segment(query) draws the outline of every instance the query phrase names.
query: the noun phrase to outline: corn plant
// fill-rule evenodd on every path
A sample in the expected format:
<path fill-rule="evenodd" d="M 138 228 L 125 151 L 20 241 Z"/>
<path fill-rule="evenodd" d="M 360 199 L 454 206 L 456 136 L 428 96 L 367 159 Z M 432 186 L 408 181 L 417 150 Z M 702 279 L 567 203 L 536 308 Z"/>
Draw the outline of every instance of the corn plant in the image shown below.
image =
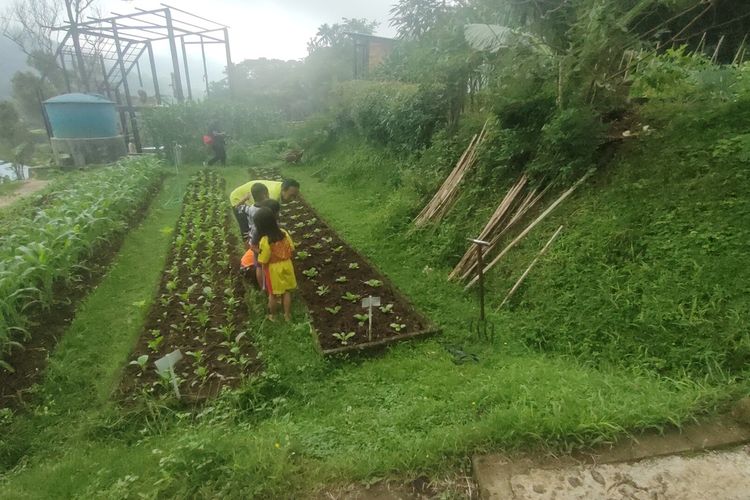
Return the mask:
<path fill-rule="evenodd" d="M 59 181 L 50 188 L 50 193 L 37 209 L 14 214 L 13 218 L 0 215 L 0 361 L 13 349 L 19 347 L 28 337 L 28 327 L 33 311 L 47 311 L 58 298 L 54 296 L 55 285 L 74 286 L 79 272 L 84 269 L 84 262 L 92 257 L 103 244 L 126 229 L 129 221 L 146 202 L 159 182 L 161 175 L 157 160 L 150 158 L 130 158 L 111 166 Z"/>

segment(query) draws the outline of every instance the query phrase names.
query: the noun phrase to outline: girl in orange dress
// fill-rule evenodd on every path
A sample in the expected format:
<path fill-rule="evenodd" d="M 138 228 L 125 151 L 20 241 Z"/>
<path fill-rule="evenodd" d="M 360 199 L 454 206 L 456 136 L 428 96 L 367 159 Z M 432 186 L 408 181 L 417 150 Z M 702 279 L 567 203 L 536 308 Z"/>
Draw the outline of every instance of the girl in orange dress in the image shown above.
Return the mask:
<path fill-rule="evenodd" d="M 255 226 L 259 236 L 259 247 L 258 262 L 263 265 L 269 299 L 268 305 L 269 311 L 268 319 L 274 321 L 278 302 L 283 302 L 284 317 L 287 321 L 291 321 L 291 291 L 297 288 L 297 284 L 292 259 L 294 248 L 293 241 L 287 232 L 279 228 L 274 212 L 266 206 L 258 210 L 254 217 Z"/>

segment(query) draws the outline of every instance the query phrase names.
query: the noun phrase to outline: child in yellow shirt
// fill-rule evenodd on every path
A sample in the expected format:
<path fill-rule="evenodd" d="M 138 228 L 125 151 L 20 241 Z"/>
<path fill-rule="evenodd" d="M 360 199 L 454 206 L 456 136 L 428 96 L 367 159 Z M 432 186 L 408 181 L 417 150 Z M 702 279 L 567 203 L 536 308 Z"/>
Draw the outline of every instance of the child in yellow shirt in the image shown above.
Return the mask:
<path fill-rule="evenodd" d="M 266 279 L 266 288 L 269 298 L 268 304 L 269 312 L 268 319 L 274 321 L 278 300 L 283 303 L 284 316 L 287 321 L 291 321 L 291 291 L 297 288 L 297 284 L 292 259 L 294 244 L 288 233 L 284 230 L 280 229 L 274 213 L 270 208 L 262 207 L 255 213 L 254 220 L 259 239 L 259 249 L 258 262 L 263 265 L 264 272 Z"/>

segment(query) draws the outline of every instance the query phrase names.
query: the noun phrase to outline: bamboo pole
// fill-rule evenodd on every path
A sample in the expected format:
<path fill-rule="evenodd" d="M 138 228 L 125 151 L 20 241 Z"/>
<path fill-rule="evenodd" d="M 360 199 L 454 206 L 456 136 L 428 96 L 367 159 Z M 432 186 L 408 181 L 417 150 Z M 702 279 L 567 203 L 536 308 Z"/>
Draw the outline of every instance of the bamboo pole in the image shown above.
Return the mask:
<path fill-rule="evenodd" d="M 504 197 L 478 237 L 481 240 L 487 240 L 496 231 L 502 220 L 510 209 L 521 190 L 525 187 L 528 179 L 526 175 L 522 175 L 519 179 L 509 190 Z M 472 257 L 472 247 L 469 247 L 457 265 L 453 269 L 448 278 L 450 280 L 455 278 L 462 273 L 463 268 L 471 262 L 476 262 Z"/>
<path fill-rule="evenodd" d="M 733 59 L 732 64 L 733 65 L 737 65 L 739 61 L 741 55 L 745 47 L 746 42 L 747 40 L 748 34 L 746 33 L 743 38 Z"/>
<path fill-rule="evenodd" d="M 722 35 L 720 38 L 715 50 L 711 59 L 711 62 L 715 64 L 717 62 L 719 53 L 723 42 L 725 39 L 725 35 Z"/>
<path fill-rule="evenodd" d="M 491 241 L 486 253 L 489 254 L 496 248 L 500 241 L 501 237 L 515 225 L 537 202 L 541 200 L 550 186 L 549 184 L 542 192 L 537 195 L 536 191 L 532 191 L 524 200 L 513 215 L 511 219 L 499 233 L 495 235 Z M 472 261 L 467 269 L 465 269 L 459 280 L 465 280 L 475 271 L 476 265 L 476 261 Z"/>
<path fill-rule="evenodd" d="M 554 209 L 574 192 L 579 185 L 580 185 L 592 175 L 593 170 L 587 173 L 570 188 L 566 191 L 554 202 L 536 219 L 513 240 L 485 267 L 484 272 L 485 274 L 519 242 L 540 222 L 546 218 Z M 465 286 L 465 290 L 476 284 L 477 278 L 475 278 Z"/>
<path fill-rule="evenodd" d="M 486 136 L 488 122 L 485 122 L 484 126 L 478 135 L 474 135 L 469 145 L 464 152 L 454 168 L 430 201 L 417 216 L 414 220 L 415 227 L 419 227 L 432 220 L 439 220 L 448 210 L 452 205 L 455 200 L 458 187 L 466 173 L 473 165 L 476 160 L 478 147 L 484 140 Z"/>
<path fill-rule="evenodd" d="M 503 306 L 517 290 L 540 258 L 544 255 L 549 247 L 559 234 L 563 228 L 562 224 L 555 232 L 535 258 L 509 291 L 500 305 L 498 309 L 502 308 Z"/>

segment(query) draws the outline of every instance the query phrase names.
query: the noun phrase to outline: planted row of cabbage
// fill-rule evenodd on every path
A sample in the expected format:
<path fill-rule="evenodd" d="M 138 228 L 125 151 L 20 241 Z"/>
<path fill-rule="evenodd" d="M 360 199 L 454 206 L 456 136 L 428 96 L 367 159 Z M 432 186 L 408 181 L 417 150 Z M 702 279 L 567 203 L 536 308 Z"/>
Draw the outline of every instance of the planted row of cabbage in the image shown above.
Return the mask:
<path fill-rule="evenodd" d="M 64 290 L 76 280 L 83 263 L 114 236 L 123 232 L 134 215 L 144 207 L 161 180 L 161 170 L 156 159 L 150 158 L 124 159 L 115 165 L 73 176 L 73 182 L 66 182 L 64 188 L 49 192 L 38 200 L 38 205 L 31 210 L 15 211 L 9 216 L 5 214 L 0 235 L 0 370 L 13 372 L 13 368 L 6 360 L 12 350 L 22 349 L 30 334 L 28 329 L 36 313 L 47 311 L 57 301 L 67 299 L 55 295 L 54 290 Z"/>
<path fill-rule="evenodd" d="M 212 171 L 203 171 L 196 175 L 187 188 L 181 216 L 178 220 L 171 249 L 156 300 L 149 311 L 144 330 L 129 364 L 121 389 L 123 393 L 133 396 L 143 394 L 170 395 L 176 382 L 181 396 L 195 401 L 216 395 L 223 387 L 236 385 L 254 366 L 256 355 L 245 330 L 248 316 L 248 307 L 236 257 L 237 241 L 233 236 L 224 187 L 224 180 Z M 157 373 L 153 362 L 178 349 L 184 358 L 174 367 L 174 381 L 171 373 Z"/>

